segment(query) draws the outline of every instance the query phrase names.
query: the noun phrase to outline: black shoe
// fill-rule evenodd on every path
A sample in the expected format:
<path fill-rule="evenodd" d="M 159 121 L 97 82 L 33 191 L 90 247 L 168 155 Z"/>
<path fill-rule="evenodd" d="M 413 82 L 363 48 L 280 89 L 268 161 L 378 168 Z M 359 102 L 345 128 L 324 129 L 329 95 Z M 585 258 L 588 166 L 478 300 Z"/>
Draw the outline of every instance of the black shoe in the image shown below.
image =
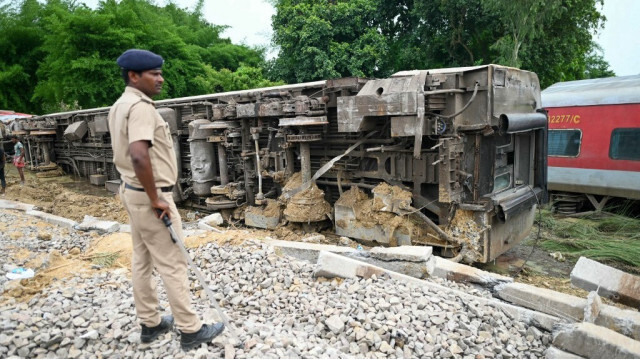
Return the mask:
<path fill-rule="evenodd" d="M 154 327 L 148 327 L 142 324 L 142 329 L 140 338 L 142 343 L 149 343 L 156 339 L 159 336 L 169 331 L 173 328 L 174 323 L 174 319 L 172 315 L 162 316 L 160 323 Z"/>
<path fill-rule="evenodd" d="M 187 351 L 194 348 L 200 344 L 209 342 L 218 335 L 224 330 L 224 323 L 215 323 L 213 324 L 203 324 L 200 330 L 196 332 L 192 333 L 181 333 L 181 346 L 183 350 Z"/>

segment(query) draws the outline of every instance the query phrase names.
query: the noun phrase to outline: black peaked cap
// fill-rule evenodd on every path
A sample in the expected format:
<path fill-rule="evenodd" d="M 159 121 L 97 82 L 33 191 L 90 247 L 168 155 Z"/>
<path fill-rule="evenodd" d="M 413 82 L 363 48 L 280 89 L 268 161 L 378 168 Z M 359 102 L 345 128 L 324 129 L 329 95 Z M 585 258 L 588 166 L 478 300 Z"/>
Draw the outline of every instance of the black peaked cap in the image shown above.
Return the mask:
<path fill-rule="evenodd" d="M 160 68 L 162 67 L 164 61 L 162 57 L 150 51 L 138 49 L 128 49 L 117 59 L 117 63 L 123 70 L 142 71 Z"/>

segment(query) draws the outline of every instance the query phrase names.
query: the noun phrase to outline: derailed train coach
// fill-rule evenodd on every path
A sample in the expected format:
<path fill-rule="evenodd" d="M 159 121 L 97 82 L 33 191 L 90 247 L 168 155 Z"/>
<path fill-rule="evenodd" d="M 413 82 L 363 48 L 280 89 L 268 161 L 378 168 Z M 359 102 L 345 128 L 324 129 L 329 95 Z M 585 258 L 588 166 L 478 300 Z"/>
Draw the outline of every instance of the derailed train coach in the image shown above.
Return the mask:
<path fill-rule="evenodd" d="M 286 224 L 308 232 L 331 228 L 338 234 L 369 244 L 392 245 L 431 244 L 439 254 L 468 262 L 488 262 L 520 242 L 531 231 L 537 206 L 547 201 L 546 181 L 547 115 L 541 108 L 539 81 L 535 73 L 494 65 L 400 72 L 387 79 L 346 78 L 156 101 L 156 106 L 170 127 L 180 174 L 173 198 L 189 206 L 222 212 L 253 227 L 272 229 Z M 120 177 L 113 164 L 107 121 L 108 107 L 44 115 L 22 121 L 20 131 L 28 148 L 27 155 L 31 169 L 45 171 L 58 165 L 70 173 L 90 178 L 91 182 L 117 189 Z"/>

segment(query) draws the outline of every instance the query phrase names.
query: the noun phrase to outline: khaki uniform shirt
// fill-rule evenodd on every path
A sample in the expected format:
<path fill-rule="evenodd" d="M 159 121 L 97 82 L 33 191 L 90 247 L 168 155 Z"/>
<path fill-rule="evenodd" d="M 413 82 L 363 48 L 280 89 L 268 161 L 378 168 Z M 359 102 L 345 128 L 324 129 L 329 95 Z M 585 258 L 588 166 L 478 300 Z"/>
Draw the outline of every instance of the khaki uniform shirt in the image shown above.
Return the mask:
<path fill-rule="evenodd" d="M 177 182 L 177 167 L 176 158 L 169 126 L 156 110 L 153 101 L 142 92 L 132 87 L 127 86 L 123 94 L 110 109 L 108 120 L 112 147 L 114 155 L 113 161 L 121 176 L 122 181 L 134 187 L 142 188 L 142 185 L 136 176 L 133 166 L 129 149 L 129 144 L 138 141 L 148 141 L 150 145 L 149 154 L 156 187 L 163 187 L 173 185 Z"/>

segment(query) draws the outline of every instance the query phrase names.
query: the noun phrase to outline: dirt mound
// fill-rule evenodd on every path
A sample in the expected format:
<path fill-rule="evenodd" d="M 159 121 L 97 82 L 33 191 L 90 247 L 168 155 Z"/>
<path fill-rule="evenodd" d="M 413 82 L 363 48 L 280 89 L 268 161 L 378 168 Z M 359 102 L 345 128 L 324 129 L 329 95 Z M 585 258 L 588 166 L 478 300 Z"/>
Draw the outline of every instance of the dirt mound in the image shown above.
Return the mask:
<path fill-rule="evenodd" d="M 201 246 L 208 243 L 213 242 L 220 244 L 238 245 L 249 239 L 259 239 L 271 235 L 271 232 L 258 230 L 228 230 L 222 233 L 210 232 L 203 234 L 186 237 L 184 241 L 187 248 L 193 248 Z"/>
<path fill-rule="evenodd" d="M 283 213 L 284 213 L 286 219 L 292 222 L 318 222 L 326 219 L 331 215 L 332 211 L 331 205 L 324 199 L 324 191 L 320 190 L 315 183 L 312 183 L 309 188 L 306 189 L 297 193 L 289 200 Z"/>
<path fill-rule="evenodd" d="M 457 238 L 467 243 L 468 247 L 466 248 L 471 251 L 468 255 L 470 259 L 476 260 L 481 257 L 482 234 L 485 229 L 480 227 L 474 218 L 474 212 L 472 211 L 458 209 L 456 212 L 454 217 L 445 230 L 445 232 L 452 237 Z"/>
<path fill-rule="evenodd" d="M 90 215 L 97 218 L 116 221 L 122 223 L 129 223 L 128 215 L 121 202 L 118 197 L 110 198 L 100 198 L 98 202 L 94 196 L 79 194 L 65 190 L 57 195 L 52 202 L 50 209 L 51 213 L 78 221 L 82 221 L 85 215 Z"/>
<path fill-rule="evenodd" d="M 130 233 L 113 233 L 111 234 L 100 237 L 94 241 L 83 256 L 84 259 L 93 261 L 111 255 L 115 255 L 116 257 L 111 265 L 113 267 L 122 267 L 127 269 L 131 267 L 132 247 L 132 241 Z"/>
<path fill-rule="evenodd" d="M 310 183 L 307 188 L 298 192 L 291 196 L 292 191 L 299 189 L 302 185 L 302 178 L 301 173 L 297 172 L 292 175 L 283 188 L 283 193 L 279 198 L 279 202 L 286 206 L 283 213 L 288 221 L 301 223 L 306 222 L 319 222 L 331 217 L 332 211 L 331 205 L 324 199 L 324 191 L 320 190 L 314 182 Z"/>
<path fill-rule="evenodd" d="M 90 215 L 97 218 L 117 221 L 121 223 L 128 223 L 128 215 L 121 202 L 118 197 L 101 197 L 73 192 L 65 188 L 60 183 L 40 181 L 36 179 L 28 182 L 22 186 L 16 185 L 10 186 L 7 190 L 6 199 L 18 201 L 35 205 L 39 207 L 45 212 L 51 213 L 57 215 L 77 221 L 82 221 L 85 215 Z"/>

